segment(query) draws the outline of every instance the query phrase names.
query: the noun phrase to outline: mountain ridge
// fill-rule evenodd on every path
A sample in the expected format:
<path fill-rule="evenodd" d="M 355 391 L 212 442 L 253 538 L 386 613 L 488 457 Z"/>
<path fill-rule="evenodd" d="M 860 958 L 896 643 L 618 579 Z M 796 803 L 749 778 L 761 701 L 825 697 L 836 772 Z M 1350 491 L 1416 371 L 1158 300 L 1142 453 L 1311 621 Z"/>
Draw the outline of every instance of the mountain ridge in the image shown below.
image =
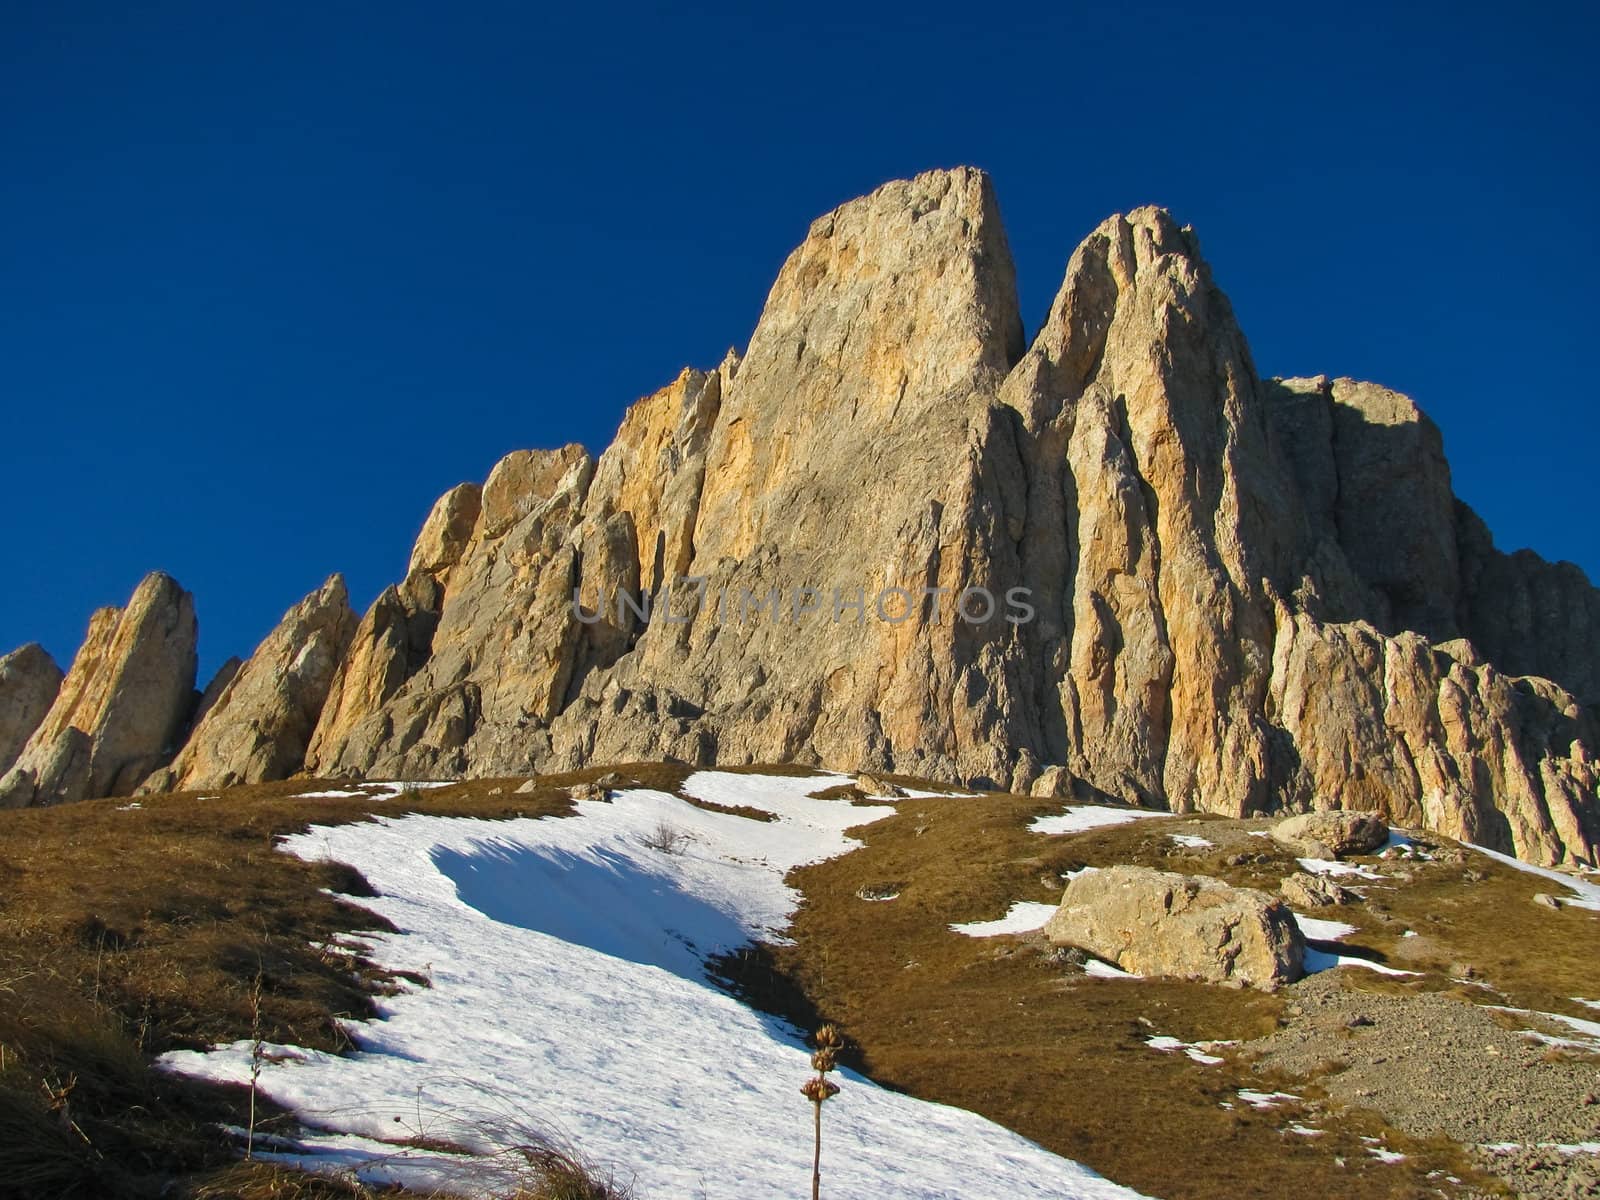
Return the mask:
<path fill-rule="evenodd" d="M 319 712 L 300 768 L 317 774 L 419 777 L 570 769 L 588 762 L 673 758 L 697 764 L 790 761 L 887 770 L 1044 795 L 1108 795 L 1149 805 L 1241 815 L 1290 807 L 1362 807 L 1543 862 L 1593 861 L 1600 837 L 1595 760 L 1600 747 L 1600 595 L 1576 567 L 1496 550 L 1485 526 L 1453 494 L 1439 430 L 1399 392 L 1340 378 L 1263 380 L 1192 231 L 1150 206 L 1106 219 L 1074 252 L 1046 321 L 1025 344 L 1012 266 L 993 188 L 984 173 L 964 167 L 891 183 L 818 219 L 782 268 L 744 355 L 680 377 L 629 409 L 613 442 L 597 459 L 579 446 L 509 454 L 483 483 L 452 488 L 429 514 L 407 572 L 356 624 L 334 670 L 294 702 Z M 723 597 L 906 587 L 917 595 L 914 621 L 729 621 L 706 609 L 647 621 L 630 609 L 588 622 L 571 599 L 657 595 L 686 575 Z M 1029 589 L 1035 620 L 969 623 L 927 602 L 968 588 Z M 202 727 L 217 744 L 254 744 L 227 727 L 274 726 L 280 689 L 258 683 L 256 703 L 212 709 Z M 0 805 L 40 796 L 32 743 L 0 785 Z M 239 763 L 220 761 L 183 782 L 199 789 L 247 780 Z"/>

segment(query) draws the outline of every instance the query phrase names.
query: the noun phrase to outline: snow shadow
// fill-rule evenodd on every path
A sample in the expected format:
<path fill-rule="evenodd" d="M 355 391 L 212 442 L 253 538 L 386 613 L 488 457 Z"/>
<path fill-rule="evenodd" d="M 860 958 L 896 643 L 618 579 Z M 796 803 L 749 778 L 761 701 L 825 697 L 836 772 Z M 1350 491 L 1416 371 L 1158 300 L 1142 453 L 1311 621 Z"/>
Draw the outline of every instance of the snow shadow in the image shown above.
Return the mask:
<path fill-rule="evenodd" d="M 500 843 L 479 843 L 470 853 L 439 847 L 431 853 L 437 869 L 453 882 L 460 900 L 494 921 L 541 933 L 623 960 L 657 967 L 700 984 L 707 981 L 706 958 L 749 944 L 749 935 L 734 916 L 690 891 L 668 861 L 658 864 L 610 847 L 593 847 L 579 852 L 553 847 L 534 848 Z"/>

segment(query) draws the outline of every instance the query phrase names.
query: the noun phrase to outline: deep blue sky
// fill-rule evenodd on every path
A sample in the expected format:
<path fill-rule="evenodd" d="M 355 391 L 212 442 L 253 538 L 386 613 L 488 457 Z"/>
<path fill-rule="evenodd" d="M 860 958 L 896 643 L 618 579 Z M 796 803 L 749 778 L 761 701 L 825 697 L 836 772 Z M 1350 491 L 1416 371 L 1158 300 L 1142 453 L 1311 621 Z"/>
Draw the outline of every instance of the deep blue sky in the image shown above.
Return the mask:
<path fill-rule="evenodd" d="M 362 606 L 399 573 L 432 498 L 517 447 L 607 443 L 626 405 L 690 364 L 708 366 L 747 340 L 776 269 L 816 215 L 892 177 L 972 162 L 995 175 L 1031 329 L 1041 319 L 1076 242 L 1110 212 L 1159 202 L 1196 227 L 1266 374 L 1353 374 L 1408 391 L 1443 427 L 1459 493 L 1482 512 L 1504 548 L 1526 545 L 1600 575 L 1594 480 L 1600 452 L 1594 406 L 1597 102 L 1593 5 L 1270 6 L 1213 16 L 1212 7 L 916 4 L 859 12 L 851 5 L 38 4 L 0 4 L 0 461 L 7 580 L 0 592 L 0 650 L 39 639 L 66 665 L 95 606 L 124 601 L 143 571 L 160 566 L 197 594 L 204 670 L 253 647 L 286 608 L 337 568 Z"/>

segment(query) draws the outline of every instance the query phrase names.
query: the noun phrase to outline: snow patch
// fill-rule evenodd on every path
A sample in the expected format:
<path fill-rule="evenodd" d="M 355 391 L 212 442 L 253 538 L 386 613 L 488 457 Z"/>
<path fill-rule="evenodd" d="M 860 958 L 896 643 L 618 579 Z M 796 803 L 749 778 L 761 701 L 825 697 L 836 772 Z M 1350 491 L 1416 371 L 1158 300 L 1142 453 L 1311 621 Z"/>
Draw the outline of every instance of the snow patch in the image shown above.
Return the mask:
<path fill-rule="evenodd" d="M 1324 951 L 1308 946 L 1304 958 L 1304 969 L 1307 975 L 1345 966 L 1363 968 L 1385 975 L 1394 976 L 1415 977 L 1419 972 L 1395 968 L 1355 955 L 1342 955 Z"/>
<path fill-rule="evenodd" d="M 1580 1154 L 1600 1155 L 1600 1141 L 1570 1143 L 1541 1142 L 1533 1143 L 1504 1142 L 1479 1145 L 1481 1150 L 1491 1153 L 1500 1154 L 1517 1152 L 1526 1148 L 1547 1149 L 1569 1156 Z"/>
<path fill-rule="evenodd" d="M 788 870 L 854 849 L 846 830 L 891 814 L 894 808 L 812 799 L 816 778 L 699 772 L 686 781 L 685 793 L 709 801 L 758 807 L 777 816 L 770 824 L 701 809 L 667 793 L 640 788 L 616 793 L 613 803 L 576 802 L 573 816 L 494 821 L 419 815 L 313 829 L 283 842 L 288 851 L 309 859 L 334 858 L 359 870 L 378 894 L 357 900 L 401 931 L 364 935 L 376 964 L 426 975 L 432 986 L 381 999 L 381 1019 L 346 1026 L 357 1049 L 345 1056 L 269 1046 L 260 1087 L 315 1129 L 267 1152 L 312 1167 L 430 1190 L 451 1185 L 451 1156 L 393 1145 L 399 1137 L 438 1136 L 485 1154 L 504 1144 L 495 1122 L 508 1114 L 615 1170 L 641 1194 L 751 1200 L 793 1196 L 810 1174 L 809 1113 L 797 1087 L 809 1073 L 809 1052 L 797 1030 L 749 1008 L 705 980 L 705 956 L 781 934 L 801 897 L 783 881 Z M 830 1193 L 916 1200 L 999 1194 L 1026 1200 L 1133 1198 L 1135 1193 L 972 1113 L 889 1092 L 845 1070 L 841 1095 L 829 1106 L 824 1167 Z M 249 1081 L 252 1045 L 247 1040 L 207 1053 L 178 1051 L 161 1059 L 166 1068 L 233 1084 Z M 649 849 L 643 839 L 663 821 L 693 838 L 676 854 Z"/>
<path fill-rule="evenodd" d="M 1182 1052 L 1192 1060 L 1203 1065 L 1217 1065 L 1225 1062 L 1224 1058 L 1209 1052 L 1217 1047 L 1237 1044 L 1233 1042 L 1186 1043 L 1168 1035 L 1159 1035 L 1146 1038 L 1146 1045 L 1159 1052 Z"/>
<path fill-rule="evenodd" d="M 1355 926 L 1347 923 L 1304 916 L 1294 912 L 1295 919 L 1304 937 L 1310 941 L 1338 941 L 1358 931 Z"/>
<path fill-rule="evenodd" d="M 1019 901 L 1012 904 L 1005 916 L 994 920 L 954 924 L 948 926 L 952 931 L 972 937 L 989 937 L 1012 934 L 1024 934 L 1034 932 L 1042 928 L 1058 909 L 1058 905 L 1038 902 Z"/>
<path fill-rule="evenodd" d="M 1216 844 L 1203 837 L 1191 834 L 1174 833 L 1168 835 L 1169 839 L 1175 843 L 1186 848 L 1197 849 L 1211 848 Z"/>
<path fill-rule="evenodd" d="M 1517 1015 L 1533 1016 L 1567 1026 L 1581 1035 L 1574 1038 L 1555 1036 L 1532 1030 L 1519 1031 L 1521 1035 L 1551 1046 L 1589 1051 L 1600 1051 L 1600 1022 L 1556 1013 L 1491 1004 L 1490 1009 Z"/>
<path fill-rule="evenodd" d="M 1122 824 L 1145 818 L 1170 818 L 1173 814 L 1163 811 L 1091 806 L 1071 806 L 1059 815 L 1038 817 L 1028 826 L 1031 832 L 1049 835 L 1060 835 L 1084 832 L 1089 830 Z"/>
<path fill-rule="evenodd" d="M 1287 1102 L 1297 1101 L 1302 1099 L 1296 1095 L 1284 1092 L 1274 1092 L 1266 1093 L 1249 1089 L 1239 1089 L 1236 1094 L 1240 1100 L 1259 1110 L 1266 1110 L 1278 1107 Z"/>
<path fill-rule="evenodd" d="M 1383 875 L 1356 864 L 1339 861 L 1314 858 L 1299 858 L 1298 861 L 1302 869 L 1311 874 L 1330 876 L 1354 876 L 1371 880 L 1381 880 Z"/>

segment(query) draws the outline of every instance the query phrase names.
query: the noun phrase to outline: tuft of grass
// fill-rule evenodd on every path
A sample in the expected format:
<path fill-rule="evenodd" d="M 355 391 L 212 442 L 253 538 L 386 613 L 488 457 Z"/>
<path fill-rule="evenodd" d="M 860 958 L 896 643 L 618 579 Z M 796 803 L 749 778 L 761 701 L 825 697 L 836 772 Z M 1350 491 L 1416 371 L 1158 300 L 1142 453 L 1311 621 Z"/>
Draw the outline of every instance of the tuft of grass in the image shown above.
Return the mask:
<path fill-rule="evenodd" d="M 317 1174 L 280 1165 L 255 1162 L 239 1163 L 213 1172 L 190 1193 L 192 1200 L 373 1200 L 375 1193 L 358 1181 L 337 1176 Z"/>
<path fill-rule="evenodd" d="M 740 817 L 765 823 L 778 821 L 777 815 L 767 810 L 745 805 L 728 805 L 692 797 L 684 797 L 687 803 L 702 810 Z"/>
<path fill-rule="evenodd" d="M 508 1196 L 505 1200 L 632 1200 L 632 1187 L 619 1181 L 611 1170 L 602 1168 L 573 1152 L 560 1149 L 543 1149 L 528 1152 L 531 1179 Z"/>

